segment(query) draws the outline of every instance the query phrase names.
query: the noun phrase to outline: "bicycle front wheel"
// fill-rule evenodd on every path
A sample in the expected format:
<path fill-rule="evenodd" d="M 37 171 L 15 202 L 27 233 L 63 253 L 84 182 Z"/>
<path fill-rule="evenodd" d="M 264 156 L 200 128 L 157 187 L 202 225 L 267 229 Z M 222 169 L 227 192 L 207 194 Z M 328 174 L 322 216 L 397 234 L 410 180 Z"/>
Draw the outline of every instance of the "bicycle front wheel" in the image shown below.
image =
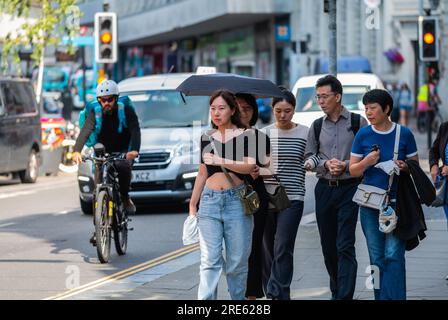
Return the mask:
<path fill-rule="evenodd" d="M 95 228 L 97 247 L 97 251 L 98 257 L 101 263 L 108 263 L 110 257 L 111 235 L 111 227 L 112 217 L 111 213 L 113 212 L 113 203 L 109 198 L 106 191 L 100 191 L 97 200 L 95 211 Z"/>

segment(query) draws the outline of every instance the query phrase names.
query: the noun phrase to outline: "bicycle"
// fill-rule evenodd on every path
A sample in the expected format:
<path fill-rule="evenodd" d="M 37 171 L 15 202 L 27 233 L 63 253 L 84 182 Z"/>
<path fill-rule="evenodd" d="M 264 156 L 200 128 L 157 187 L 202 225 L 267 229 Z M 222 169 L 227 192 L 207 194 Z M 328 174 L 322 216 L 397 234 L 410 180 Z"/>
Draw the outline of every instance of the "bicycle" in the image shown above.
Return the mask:
<path fill-rule="evenodd" d="M 119 256 L 126 254 L 128 238 L 128 232 L 134 229 L 128 229 L 128 222 L 132 221 L 127 216 L 119 191 L 118 174 L 115 165 L 115 161 L 126 161 L 125 154 L 118 153 L 110 154 L 106 154 L 103 145 L 98 143 L 94 146 L 95 156 L 84 156 L 83 160 L 93 160 L 95 166 L 95 170 L 100 170 L 100 182 L 97 183 L 95 191 L 95 202 L 94 216 L 96 243 L 98 257 L 101 263 L 108 263 L 110 259 L 110 252 L 112 232 L 116 250 Z"/>
<path fill-rule="evenodd" d="M 444 122 L 443 118 L 440 112 L 438 107 L 435 107 L 435 108 L 432 115 L 430 113 L 426 112 L 419 112 L 418 116 L 417 117 L 417 128 L 420 133 L 426 133 L 427 131 L 427 118 L 428 116 L 432 116 L 432 117 L 431 124 L 431 130 L 435 133 L 437 133 L 441 124 Z"/>
<path fill-rule="evenodd" d="M 438 131 L 441 125 L 444 121 L 444 120 L 439 110 L 439 107 L 436 107 L 435 112 L 435 113 L 431 126 L 434 133 L 438 133 Z"/>

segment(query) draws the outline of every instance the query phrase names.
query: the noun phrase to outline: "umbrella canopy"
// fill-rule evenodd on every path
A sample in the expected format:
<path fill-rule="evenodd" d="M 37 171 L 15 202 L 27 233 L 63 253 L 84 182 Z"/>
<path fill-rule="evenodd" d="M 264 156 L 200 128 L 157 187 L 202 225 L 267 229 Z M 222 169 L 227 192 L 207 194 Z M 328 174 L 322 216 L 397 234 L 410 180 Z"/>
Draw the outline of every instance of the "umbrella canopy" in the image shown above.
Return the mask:
<path fill-rule="evenodd" d="M 251 94 L 256 98 L 284 97 L 282 92 L 275 84 L 268 80 L 261 79 L 243 76 L 227 73 L 214 73 L 216 74 L 193 75 L 182 82 L 176 89 L 188 96 L 210 96 L 214 91 L 222 89 L 227 90 L 234 94 L 241 93 Z"/>

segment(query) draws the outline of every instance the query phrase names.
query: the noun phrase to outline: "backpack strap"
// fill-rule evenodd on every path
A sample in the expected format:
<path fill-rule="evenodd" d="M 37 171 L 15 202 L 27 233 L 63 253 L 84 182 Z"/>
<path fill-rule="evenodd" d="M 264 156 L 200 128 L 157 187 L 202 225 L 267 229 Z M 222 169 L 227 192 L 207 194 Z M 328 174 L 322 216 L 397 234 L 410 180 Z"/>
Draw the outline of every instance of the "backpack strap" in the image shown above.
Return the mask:
<path fill-rule="evenodd" d="M 117 103 L 118 107 L 118 114 L 119 122 L 118 133 L 122 133 L 124 127 L 127 128 L 127 124 L 125 112 L 125 106 L 133 107 L 132 103 L 128 97 L 128 100 L 121 101 L 120 99 Z M 86 111 L 94 110 L 95 118 L 95 130 L 94 134 L 97 136 L 100 134 L 102 126 L 102 108 L 99 102 L 95 102 L 87 106 L 91 109 Z M 96 141 L 96 136 L 93 140 L 91 141 Z"/>
<path fill-rule="evenodd" d="M 316 154 L 318 154 L 320 149 L 320 143 L 319 138 L 320 140 L 320 135 L 323 123 L 323 117 L 320 118 L 314 121 L 314 130 L 315 140 L 317 144 L 317 147 Z"/>
<path fill-rule="evenodd" d="M 314 129 L 315 140 L 317 144 L 317 149 L 316 154 L 318 154 L 320 149 L 320 141 L 319 141 L 323 123 L 323 117 L 321 117 L 314 121 L 314 125 L 313 129 Z M 361 116 L 358 114 L 352 112 L 350 113 L 351 117 L 351 130 L 353 131 L 354 135 L 356 135 L 360 128 L 360 124 Z"/>
<path fill-rule="evenodd" d="M 351 112 L 351 128 L 355 136 L 357 136 L 356 135 L 360 128 L 360 124 L 361 116 L 358 114 Z"/>
<path fill-rule="evenodd" d="M 119 125 L 118 132 L 121 133 L 122 133 L 123 129 L 123 127 L 127 127 L 125 111 L 125 105 L 120 101 L 118 101 L 118 111 Z"/>
<path fill-rule="evenodd" d="M 99 135 L 101 130 L 102 124 L 102 109 L 101 105 L 97 102 L 96 101 L 93 105 L 93 109 L 95 116 L 95 131 L 97 135 Z"/>

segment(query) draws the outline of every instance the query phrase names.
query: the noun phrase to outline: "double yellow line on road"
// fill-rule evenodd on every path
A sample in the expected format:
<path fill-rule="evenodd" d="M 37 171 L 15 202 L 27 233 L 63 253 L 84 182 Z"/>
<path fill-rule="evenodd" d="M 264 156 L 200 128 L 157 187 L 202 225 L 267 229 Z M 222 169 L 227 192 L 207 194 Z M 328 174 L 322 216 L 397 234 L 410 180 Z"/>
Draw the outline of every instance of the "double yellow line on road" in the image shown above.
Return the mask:
<path fill-rule="evenodd" d="M 152 260 L 143 263 L 98 280 L 76 288 L 55 296 L 44 299 L 45 300 L 63 300 L 82 293 L 104 285 L 130 276 L 137 273 L 177 258 L 197 250 L 199 248 L 199 244 L 193 244 L 182 248 Z"/>

